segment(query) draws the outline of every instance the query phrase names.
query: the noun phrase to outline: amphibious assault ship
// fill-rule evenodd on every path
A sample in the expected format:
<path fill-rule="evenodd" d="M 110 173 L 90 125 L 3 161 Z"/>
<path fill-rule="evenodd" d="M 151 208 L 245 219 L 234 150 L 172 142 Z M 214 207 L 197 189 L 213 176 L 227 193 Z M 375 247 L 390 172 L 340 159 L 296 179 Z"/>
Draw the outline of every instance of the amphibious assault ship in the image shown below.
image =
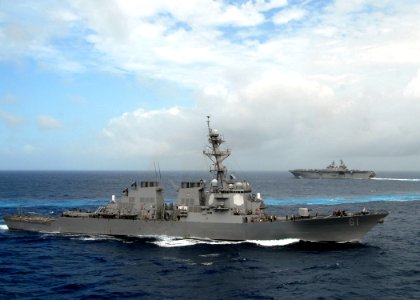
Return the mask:
<path fill-rule="evenodd" d="M 362 170 L 350 169 L 344 164 L 343 160 L 340 160 L 340 164 L 338 166 L 334 161 L 330 164 L 324 169 L 300 169 L 288 170 L 297 178 L 323 179 L 368 179 L 372 178 L 376 176 L 375 172 L 371 170 Z"/>
<path fill-rule="evenodd" d="M 126 236 L 165 236 L 187 238 L 240 241 L 249 240 L 275 240 L 291 238 L 315 242 L 359 242 L 368 231 L 387 216 L 388 212 L 369 213 L 365 211 L 350 213 L 336 213 L 328 215 L 311 215 L 309 208 L 299 208 L 294 216 L 277 216 L 266 213 L 266 207 L 260 193 L 253 193 L 250 183 L 236 179 L 234 175 L 229 175 L 223 162 L 231 153 L 229 149 L 221 149 L 221 145 L 224 141 L 218 131 L 210 127 L 210 117 L 207 121 L 209 146 L 203 152 L 212 162 L 211 172 L 213 176 L 208 185 L 202 180 L 191 182 L 182 182 L 178 190 L 177 198 L 173 204 L 165 202 L 160 181 L 149 181 L 133 182 L 129 188 L 124 189 L 118 199 L 113 195 L 109 203 L 93 212 L 65 211 L 59 216 L 10 215 L 3 218 L 9 230 L 21 230 L 42 232 Z"/>

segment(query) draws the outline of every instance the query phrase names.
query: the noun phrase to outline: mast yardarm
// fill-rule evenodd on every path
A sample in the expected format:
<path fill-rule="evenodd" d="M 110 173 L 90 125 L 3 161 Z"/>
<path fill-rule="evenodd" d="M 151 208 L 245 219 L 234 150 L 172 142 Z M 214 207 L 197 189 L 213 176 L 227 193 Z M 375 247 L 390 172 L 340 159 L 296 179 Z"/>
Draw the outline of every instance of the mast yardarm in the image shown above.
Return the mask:
<path fill-rule="evenodd" d="M 226 167 L 222 163 L 231 153 L 230 149 L 222 150 L 221 151 L 220 146 L 224 141 L 220 136 L 217 130 L 210 127 L 210 116 L 207 116 L 207 122 L 209 133 L 209 142 L 210 144 L 206 147 L 208 148 L 202 152 L 213 162 L 213 167 L 211 171 L 213 175 L 217 180 L 217 186 L 222 189 L 227 188 L 227 184 L 225 179 L 225 175 L 227 171 Z"/>

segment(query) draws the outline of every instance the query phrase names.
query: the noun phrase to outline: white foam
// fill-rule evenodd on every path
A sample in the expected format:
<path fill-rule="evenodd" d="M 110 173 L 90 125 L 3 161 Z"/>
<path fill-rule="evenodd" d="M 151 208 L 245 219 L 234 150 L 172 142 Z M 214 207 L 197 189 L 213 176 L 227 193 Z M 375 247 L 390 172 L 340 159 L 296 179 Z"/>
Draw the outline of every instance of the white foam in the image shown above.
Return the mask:
<path fill-rule="evenodd" d="M 95 235 L 90 235 L 75 233 L 70 233 L 50 232 L 46 232 L 45 234 L 46 236 L 53 235 L 62 235 L 71 239 L 71 240 L 90 241 L 112 240 L 118 240 L 118 238 L 113 236 L 107 235 L 99 235 L 101 234 Z"/>
<path fill-rule="evenodd" d="M 115 236 L 105 235 L 90 235 L 88 236 L 81 236 L 80 235 L 79 240 L 86 241 L 95 241 L 110 240 L 114 240 L 118 241 L 120 240 L 119 238 Z"/>
<path fill-rule="evenodd" d="M 207 258 L 210 257 L 217 257 L 221 255 L 218 253 L 212 253 L 208 254 L 198 255 L 201 257 Z"/>
<path fill-rule="evenodd" d="M 268 247 L 283 246 L 295 243 L 299 241 L 299 239 L 293 239 L 293 238 L 277 240 L 258 240 L 236 241 L 227 241 L 215 240 L 207 239 L 209 240 L 176 237 L 162 236 L 155 236 L 156 240 L 150 242 L 160 247 L 168 247 L 166 248 L 175 247 L 185 247 L 197 245 L 201 244 L 218 245 L 231 245 L 245 243 L 252 243 L 261 246 Z M 208 254 L 206 256 L 216 256 L 219 254 Z"/>
<path fill-rule="evenodd" d="M 257 244 L 257 245 L 267 247 L 284 246 L 295 243 L 299 242 L 299 239 L 287 238 L 289 239 L 271 240 L 249 240 L 246 242 Z"/>
<path fill-rule="evenodd" d="M 159 239 L 155 241 L 151 242 L 154 244 L 160 247 L 170 248 L 171 247 L 183 247 L 195 245 L 196 244 L 192 241 L 187 239 L 169 239 L 165 238 L 163 239 Z"/>
<path fill-rule="evenodd" d="M 103 238 L 99 238 L 94 236 L 90 236 L 88 237 L 84 237 L 76 238 L 76 239 L 84 241 L 90 241 L 103 240 Z"/>
<path fill-rule="evenodd" d="M 382 181 L 380 180 L 387 181 L 404 181 L 415 182 L 419 182 L 420 180 L 420 179 L 412 178 L 381 178 L 375 177 L 370 179 L 375 180 L 377 180 Z"/>
<path fill-rule="evenodd" d="M 208 239 L 208 240 L 201 239 L 185 238 L 178 237 L 160 236 L 155 236 L 157 240 L 150 242 L 160 247 L 184 247 L 197 245 L 201 244 L 222 245 L 236 244 L 243 243 L 243 242 L 220 241 Z"/>
<path fill-rule="evenodd" d="M 1 224 L 0 226 L 0 230 L 8 230 L 8 226 L 5 224 Z"/>

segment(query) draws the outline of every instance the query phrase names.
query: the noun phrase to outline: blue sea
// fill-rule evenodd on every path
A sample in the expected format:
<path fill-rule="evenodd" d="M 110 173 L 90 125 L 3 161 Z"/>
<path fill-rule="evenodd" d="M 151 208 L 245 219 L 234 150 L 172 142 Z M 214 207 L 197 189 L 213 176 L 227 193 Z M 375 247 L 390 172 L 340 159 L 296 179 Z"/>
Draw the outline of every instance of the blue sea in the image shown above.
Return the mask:
<path fill-rule="evenodd" d="M 308 207 L 320 213 L 329 213 L 339 208 L 348 211 L 367 209 L 372 210 L 386 210 L 390 213 L 383 223 L 371 230 L 360 244 L 324 244 L 304 243 L 290 239 L 266 242 L 254 241 L 239 242 L 205 241 L 159 237 L 155 238 L 117 237 L 37 233 L 10 231 L 4 223 L 2 216 L 18 212 L 37 213 L 55 215 L 69 208 L 93 209 L 108 202 L 113 194 L 117 195 L 134 180 L 156 180 L 155 172 L 0 171 L 0 299 L 259 299 L 420 299 L 420 173 L 404 173 L 378 172 L 378 178 L 370 180 L 314 180 L 296 179 L 286 172 L 242 172 L 235 174 L 238 179 L 245 179 L 251 182 L 254 192 L 261 192 L 271 214 L 296 214 L 298 207 Z M 209 173 L 193 172 L 162 172 L 161 177 L 167 202 L 176 198 L 174 186 L 184 180 L 208 179 Z"/>

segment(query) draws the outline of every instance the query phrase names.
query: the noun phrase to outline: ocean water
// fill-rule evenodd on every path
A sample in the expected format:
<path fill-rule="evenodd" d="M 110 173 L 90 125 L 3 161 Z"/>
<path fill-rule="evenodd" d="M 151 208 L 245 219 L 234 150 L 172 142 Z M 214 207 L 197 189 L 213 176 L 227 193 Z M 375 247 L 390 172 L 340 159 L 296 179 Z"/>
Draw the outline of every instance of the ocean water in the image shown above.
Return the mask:
<path fill-rule="evenodd" d="M 166 237 L 146 238 L 51 234 L 10 231 L 4 223 L 2 216 L 20 211 L 55 215 L 68 208 L 93 209 L 108 202 L 113 194 L 117 195 L 134 180 L 155 180 L 154 172 L 11 172 L 1 171 L 0 176 L 0 299 L 246 299 L 420 299 L 420 173 L 378 173 L 378 178 L 371 180 L 313 180 L 295 179 L 286 172 L 240 172 L 235 177 L 250 181 L 255 192 L 261 192 L 270 212 L 274 214 L 293 214 L 300 206 L 310 207 L 313 211 L 330 212 L 338 208 L 350 211 L 365 208 L 371 210 L 388 210 L 390 215 L 370 232 L 360 244 L 323 244 L 303 243 L 295 240 L 230 242 L 177 239 Z M 161 178 L 167 201 L 173 200 L 176 196 L 174 186 L 184 180 L 208 179 L 208 172 L 163 172 Z"/>

